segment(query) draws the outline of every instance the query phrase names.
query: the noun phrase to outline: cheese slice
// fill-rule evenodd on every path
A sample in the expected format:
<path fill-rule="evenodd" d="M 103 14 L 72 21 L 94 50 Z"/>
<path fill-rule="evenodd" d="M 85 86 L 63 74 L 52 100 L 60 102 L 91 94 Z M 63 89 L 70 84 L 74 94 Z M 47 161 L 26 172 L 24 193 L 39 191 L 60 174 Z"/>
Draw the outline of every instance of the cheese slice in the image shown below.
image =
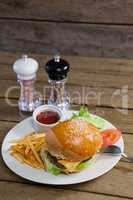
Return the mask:
<path fill-rule="evenodd" d="M 74 172 L 79 171 L 75 168 L 79 165 L 80 162 L 76 162 L 64 160 L 58 160 L 59 163 L 63 165 L 66 169 L 66 170 L 70 172 Z"/>

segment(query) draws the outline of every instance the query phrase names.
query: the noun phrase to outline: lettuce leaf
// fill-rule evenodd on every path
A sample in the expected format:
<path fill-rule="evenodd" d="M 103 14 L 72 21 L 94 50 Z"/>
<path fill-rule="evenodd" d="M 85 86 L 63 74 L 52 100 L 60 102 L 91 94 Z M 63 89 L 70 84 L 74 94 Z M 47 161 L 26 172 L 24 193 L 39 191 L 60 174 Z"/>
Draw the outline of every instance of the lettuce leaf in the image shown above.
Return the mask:
<path fill-rule="evenodd" d="M 88 168 L 91 164 L 91 160 L 87 160 L 87 161 L 82 162 L 75 168 L 78 170 L 80 170 Z"/>
<path fill-rule="evenodd" d="M 45 152 L 43 156 L 43 160 L 46 166 L 48 172 L 50 172 L 52 174 L 57 176 L 58 175 L 61 173 L 61 169 L 59 168 L 55 165 L 49 161 L 47 154 L 47 152 Z"/>
<path fill-rule="evenodd" d="M 103 129 L 105 124 L 105 120 L 100 117 L 96 116 L 92 116 L 89 112 L 87 108 L 88 107 L 83 107 L 83 105 L 80 109 L 79 113 L 74 113 L 72 117 L 72 119 L 82 118 L 86 120 L 90 123 L 97 127 L 97 128 L 102 129 Z"/>
<path fill-rule="evenodd" d="M 90 114 L 87 108 L 88 107 L 84 107 L 82 106 L 79 111 L 79 113 L 74 113 L 72 117 L 72 119 L 75 119 L 81 117 L 88 119 L 90 116 Z"/>
<path fill-rule="evenodd" d="M 91 116 L 89 120 L 90 123 L 94 125 L 98 128 L 100 129 L 104 129 L 105 124 L 105 120 L 101 118 L 96 116 L 94 117 Z"/>
<path fill-rule="evenodd" d="M 42 159 L 46 166 L 47 170 L 47 171 L 56 176 L 57 176 L 63 172 L 65 172 L 65 170 L 63 170 L 58 167 L 52 163 L 50 161 L 48 157 L 48 152 L 46 151 L 42 154 L 44 155 L 41 154 Z M 74 172 L 78 171 L 88 168 L 91 164 L 91 160 L 93 159 L 85 161 L 84 161 L 80 163 L 78 162 L 77 164 L 75 161 L 74 165 L 75 163 L 75 168 L 73 165 L 73 169 L 72 171 L 76 171 Z M 67 163 L 67 166 L 64 165 L 67 171 L 69 168 L 69 171 L 71 171 L 70 169 L 71 167 L 72 169 L 71 162 L 68 162 L 64 160 L 65 163 Z"/>

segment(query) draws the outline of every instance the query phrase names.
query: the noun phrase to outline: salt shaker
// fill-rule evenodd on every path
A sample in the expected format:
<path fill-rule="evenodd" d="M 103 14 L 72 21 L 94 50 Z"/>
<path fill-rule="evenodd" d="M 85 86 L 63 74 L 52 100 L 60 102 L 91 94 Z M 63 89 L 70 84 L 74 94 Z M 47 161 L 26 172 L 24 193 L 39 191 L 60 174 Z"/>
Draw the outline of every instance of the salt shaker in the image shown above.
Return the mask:
<path fill-rule="evenodd" d="M 67 93 L 66 89 L 67 75 L 70 69 L 69 64 L 66 60 L 62 59 L 61 59 L 59 55 L 55 55 L 54 58 L 48 61 L 45 66 L 45 69 L 47 73 L 49 78 L 49 82 L 51 87 L 50 95 L 48 99 L 48 104 L 56 105 L 57 106 L 64 110 L 69 109 L 70 99 Z"/>
<path fill-rule="evenodd" d="M 38 62 L 34 59 L 30 58 L 26 55 L 23 55 L 22 58 L 18 59 L 14 64 L 13 66 L 13 70 L 16 72 L 18 81 L 20 84 L 20 96 L 18 104 L 19 108 L 21 111 L 32 112 L 34 109 L 42 104 L 42 101 L 40 97 L 35 90 L 36 73 L 38 69 Z"/>

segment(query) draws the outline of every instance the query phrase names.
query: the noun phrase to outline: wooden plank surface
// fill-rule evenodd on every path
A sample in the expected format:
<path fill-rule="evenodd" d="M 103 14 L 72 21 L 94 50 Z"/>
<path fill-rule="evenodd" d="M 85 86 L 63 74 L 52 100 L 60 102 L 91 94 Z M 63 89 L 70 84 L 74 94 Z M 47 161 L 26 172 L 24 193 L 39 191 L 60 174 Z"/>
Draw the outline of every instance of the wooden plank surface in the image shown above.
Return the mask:
<path fill-rule="evenodd" d="M 132 76 L 133 70 L 133 60 L 129 60 L 123 59 L 124 60 L 116 59 L 98 59 L 82 57 L 72 56 L 74 57 L 67 56 L 63 57 L 68 60 L 71 66 L 71 70 L 70 75 L 68 81 L 68 90 L 71 97 L 72 103 L 77 104 L 83 104 L 101 106 L 106 106 L 116 108 L 122 108 L 122 101 L 128 94 L 128 100 L 124 107 L 125 108 L 128 106 L 131 110 L 133 107 L 133 100 L 132 102 L 133 92 Z M 18 89 L 13 88 L 7 95 L 11 98 L 18 98 L 19 90 L 19 86 L 16 80 L 16 76 L 12 69 L 13 62 L 21 55 L 12 54 L 8 55 L 7 53 L 1 53 L 0 58 L 0 69 L 1 67 L 0 80 L 1 90 L 0 97 L 4 97 L 8 92 L 9 86 L 14 87 L 18 87 Z M 44 95 L 44 90 L 47 85 L 47 78 L 46 74 L 44 70 L 44 66 L 48 59 L 50 59 L 50 56 L 38 55 L 35 54 L 31 56 L 34 57 L 39 61 L 40 66 L 38 74 L 37 90 L 41 91 L 41 94 Z M 82 96 L 78 97 L 77 93 Z M 86 98 L 84 98 L 84 94 L 86 94 Z M 121 97 L 122 93 L 124 98 Z M 78 82 L 80 78 L 80 83 Z"/>
<path fill-rule="evenodd" d="M 89 106 L 104 106 L 115 108 L 122 108 L 122 107 L 126 108 L 133 109 L 133 100 L 132 102 L 133 96 L 133 90 L 129 90 L 126 86 L 122 89 L 108 88 L 99 87 L 95 86 L 96 87 L 84 86 L 79 86 L 71 84 L 68 84 L 67 89 L 69 95 L 71 99 L 71 103 L 74 104 L 85 104 Z M 4 98 L 5 96 L 8 101 L 8 98 L 16 99 L 19 97 L 20 91 L 20 87 L 18 83 L 14 80 L 4 80 L 0 80 L 1 90 L 0 94 L 0 98 Z M 36 89 L 45 100 L 47 99 L 50 89 L 48 84 L 45 80 L 44 82 L 38 82 L 36 85 Z M 123 97 L 121 96 L 123 93 Z M 123 99 L 127 99 L 126 101 Z M 126 103 L 123 102 L 125 101 Z"/>
<path fill-rule="evenodd" d="M 83 83 L 89 88 L 93 88 L 93 91 L 98 92 L 104 91 L 105 95 L 100 106 L 92 101 L 87 104 L 91 112 L 99 115 L 105 118 L 121 129 L 124 133 L 123 135 L 125 143 L 125 150 L 130 156 L 132 153 L 132 148 L 133 142 L 132 137 L 133 131 L 133 125 L 132 121 L 133 117 L 132 90 L 133 87 L 131 75 L 133 69 L 132 66 L 133 60 L 98 59 L 71 57 L 66 57 L 70 62 L 72 66 L 72 70 L 69 81 L 69 90 L 72 92 L 76 90 L 81 91 L 81 87 L 80 82 L 83 82 L 83 76 L 88 80 Z M 87 198 L 102 199 L 117 199 L 121 198 L 126 199 L 133 199 L 133 192 L 132 188 L 133 182 L 133 169 L 131 164 L 121 161 L 107 174 L 95 180 L 88 182 L 82 184 L 64 187 L 65 186 L 57 187 L 51 187 L 34 184 L 19 177 L 10 171 L 5 165 L 0 156 L 0 192 L 4 197 L 6 199 L 26 199 L 30 198 L 33 199 L 45 197 L 45 199 L 54 197 L 58 199 L 72 198 L 75 199 L 78 197 L 83 200 Z M 9 87 L 17 84 L 15 76 L 11 69 L 13 61 L 17 58 L 17 54 L 0 53 L 0 68 L 1 66 L 0 82 L 0 147 L 4 137 L 10 128 L 27 116 L 20 112 L 18 112 L 17 104 L 18 98 L 18 91 L 11 92 L 8 99 L 17 105 L 13 107 L 8 105 L 4 98 L 4 93 Z M 109 100 L 112 93 L 122 87 L 126 82 L 129 86 L 129 90 L 128 93 L 130 97 L 128 115 L 125 115 L 121 107 L 120 96 L 117 100 L 116 108 L 111 107 Z M 43 84 L 45 85 L 47 81 L 46 79 L 46 75 L 43 75 L 42 67 L 49 57 L 50 56 L 38 55 L 31 55 L 38 59 L 41 66 L 39 74 L 39 78 L 37 86 L 38 90 L 42 90 Z M 80 105 L 75 101 L 74 109 L 80 108 Z M 17 195 L 21 192 L 21 188 L 24 191 L 22 196 Z M 62 191 L 63 196 L 59 196 Z M 95 73 L 95 78 L 91 79 L 92 75 L 93 78 Z M 75 76 L 75 72 L 77 73 L 77 77 Z M 102 83 L 101 77 L 103 77 L 103 81 Z M 35 194 L 39 194 L 36 198 Z M 90 73 L 89 79 L 87 79 Z M 107 87 L 104 87 L 105 83 Z M 117 76 L 117 80 L 115 80 Z"/>
<path fill-rule="evenodd" d="M 0 50 L 7 51 L 11 51 L 32 52 L 45 53 L 50 54 L 54 53 L 58 49 L 62 54 L 71 55 L 95 56 L 100 57 L 123 57 L 132 58 L 133 56 L 132 52 L 133 52 L 133 26 L 126 26 L 104 25 L 77 23 L 72 24 L 70 23 L 41 22 L 40 21 L 14 20 L 0 19 L 0 27 L 2 27 L 0 34 Z"/>
<path fill-rule="evenodd" d="M 83 57 L 74 56 L 72 57 L 68 56 L 64 56 L 64 58 L 68 60 L 70 64 L 71 68 L 71 76 L 69 76 L 69 84 L 78 85 L 79 85 L 79 77 L 81 81 L 80 85 L 88 86 L 92 86 L 108 88 L 120 88 L 128 84 L 129 89 L 132 89 L 132 82 L 133 64 L 133 60 L 121 59 L 123 60 L 117 59 L 99 59 Z M 16 77 L 14 72 L 13 74 L 12 66 L 14 61 L 18 58 L 19 58 L 20 54 L 18 56 L 14 54 L 1 53 L 0 60 L 1 61 L 0 65 L 1 69 L 0 80 L 4 79 L 9 80 L 16 80 Z M 32 56 L 38 60 L 40 65 L 40 67 L 38 75 L 38 80 L 39 82 L 44 81 L 42 82 L 47 81 L 47 77 L 45 72 L 44 71 L 44 67 L 48 59 L 50 59 L 50 56 L 39 55 L 33 54 Z"/>
<path fill-rule="evenodd" d="M 99 64 L 99 69 L 98 67 L 98 63 L 94 64 L 91 60 L 92 59 L 88 58 L 88 63 L 86 63 L 86 67 L 84 69 L 82 66 L 84 66 L 84 62 L 81 66 L 77 63 L 81 60 L 76 56 L 75 61 L 77 58 L 77 62 L 73 63 L 70 58 L 70 60 L 71 72 L 70 70 L 71 76 L 69 76 L 69 84 L 84 86 L 93 86 L 108 88 L 120 88 L 126 85 L 128 85 L 129 89 L 133 89 L 132 82 L 133 65 L 133 61 L 131 59 L 131 65 L 125 65 L 121 67 L 117 62 L 113 64 L 112 65 L 112 69 L 110 68 L 111 64 L 112 63 L 103 63 Z M 5 79 L 8 80 L 16 80 L 16 76 L 12 68 L 13 63 L 10 63 L 10 68 L 9 65 L 1 64 L 0 65 L 1 69 L 0 80 Z M 44 60 L 44 64 L 41 65 L 38 73 L 38 77 L 37 77 L 39 82 L 47 82 L 47 76 L 46 74 L 43 66 L 46 64 L 46 60 Z M 65 57 L 68 61 L 69 61 L 69 57 Z M 79 78 L 80 77 L 81 82 L 79 85 Z M 124 73 L 124 69 L 125 67 L 125 71 Z M 81 68 L 81 67 L 82 67 L 82 71 Z"/>
<path fill-rule="evenodd" d="M 61 51 L 64 54 L 105 57 L 121 57 L 133 58 L 133 11 L 133 4 L 132 0 L 115 0 L 111 1 L 99 0 L 96 1 L 92 0 L 66 0 L 62 1 L 50 0 L 45 1 L 37 0 L 39 1 L 32 0 L 26 1 L 6 0 L 0 2 L 0 27 L 2 27 L 0 34 L 1 39 L 0 42 L 0 50 L 9 51 L 16 51 L 27 52 L 27 51 L 43 53 L 53 53 L 57 49 Z"/>
<path fill-rule="evenodd" d="M 80 196 L 80 199 L 85 200 L 91 199 L 100 200 L 106 200 L 108 197 L 108 200 L 120 200 L 121 198 L 117 197 L 101 195 L 97 194 L 73 191 L 69 190 L 57 189 L 44 186 L 36 185 L 29 185 L 14 183 L 15 184 L 10 183 L 0 182 L 0 193 L 4 200 L 13 200 L 11 199 L 18 200 L 24 200 L 22 199 L 28 200 L 30 199 L 35 200 L 39 200 L 37 199 L 43 200 L 43 199 L 47 200 L 52 199 L 65 200 L 70 199 L 68 200 L 78 199 Z M 129 198 L 123 198 L 123 199 L 127 200 Z"/>
<path fill-rule="evenodd" d="M 133 14 L 132 9 L 133 11 L 133 5 L 132 0 L 115 0 L 111 1 L 99 0 L 95 1 L 91 0 L 83 0 L 85 1 L 79 0 L 63 0 L 65 1 L 57 0 L 59 1 L 53 0 L 54 1 L 49 0 L 45 0 L 45 2 L 40 0 L 37 1 L 33 0 L 25 1 L 27 0 L 21 1 L 14 1 L 6 0 L 0 2 L 0 17 L 11 18 L 25 19 L 57 21 L 66 21 L 75 22 L 98 23 L 104 23 L 129 24 L 133 24 Z"/>
<path fill-rule="evenodd" d="M 126 115 L 122 109 L 117 108 L 101 107 L 97 107 L 94 105 L 87 106 L 92 114 L 93 113 L 105 118 L 106 119 L 111 122 L 118 128 L 122 130 L 123 132 L 132 133 L 133 133 L 133 125 L 132 121 L 133 117 L 133 110 L 128 110 L 128 112 Z M 10 100 L 11 104 L 15 105 L 13 106 L 11 106 L 6 103 L 4 99 L 0 99 L 0 113 L 1 111 L 2 115 L 0 115 L 0 120 L 7 121 L 11 121 L 18 122 L 27 117 L 27 115 L 23 113 L 18 111 L 17 102 L 17 100 L 11 99 Z M 76 105 L 78 104 L 72 106 L 75 109 L 79 109 L 80 105 Z"/>
<path fill-rule="evenodd" d="M 116 59 L 110 58 L 112 59 L 104 58 L 97 58 L 78 56 L 67 56 L 61 55 L 64 59 L 68 60 L 72 69 L 75 70 L 81 71 L 81 68 L 83 72 L 103 74 L 120 75 L 129 75 L 131 71 L 132 73 L 133 67 L 133 59 Z M 0 51 L 0 67 L 2 68 L 0 76 L 0 79 L 13 79 L 15 76 L 13 72 L 12 67 L 13 63 L 22 56 L 22 53 L 20 52 L 15 53 L 11 52 L 6 52 Z M 40 66 L 39 70 L 43 71 L 43 68 L 48 60 L 51 59 L 52 59 L 52 54 L 50 55 L 41 54 L 33 53 L 28 52 L 28 55 L 38 60 Z M 41 80 L 42 77 L 40 72 L 38 79 Z M 3 73 L 6 73 L 7 71 L 8 75 L 8 78 L 6 74 L 5 74 L 5 78 Z"/>
<path fill-rule="evenodd" d="M 99 193 L 109 194 L 119 196 L 128 197 L 133 198 L 133 189 L 132 191 L 133 179 L 132 180 L 133 173 L 132 164 L 126 163 L 122 161 L 120 162 L 119 162 L 115 168 L 105 175 L 93 181 L 77 185 L 71 186 L 71 189 L 73 189 L 79 191 L 83 191 Z M 24 179 L 23 179 L 16 175 L 7 168 L 0 158 L 0 164 L 1 162 L 0 169 L 0 180 L 7 181 L 17 182 L 22 183 L 28 183 L 28 181 Z M 17 123 L 9 122 L 0 122 L 0 146 L 2 142 L 4 137 L 10 128 L 11 128 Z M 126 146 L 125 147 L 126 151 L 128 154 L 132 154 L 132 146 L 133 144 L 132 139 L 132 135 L 123 134 Z M 114 182 L 115 176 L 119 177 Z M 61 188 L 70 189 L 67 187 L 63 187 Z M 109 184 L 104 184 L 107 183 Z"/>
<path fill-rule="evenodd" d="M 107 116 L 107 119 L 112 121 L 126 132 L 132 132 L 132 113 L 133 103 L 132 98 L 133 94 L 132 90 L 133 86 L 132 78 L 133 66 L 133 60 L 129 60 L 123 59 L 124 60 L 116 59 L 99 59 L 82 57 L 72 56 L 74 57 L 67 56 L 63 57 L 70 62 L 71 67 L 71 71 L 69 77 L 68 84 L 68 88 L 72 97 L 73 103 L 78 104 L 82 103 L 82 104 L 86 103 L 90 107 L 98 106 L 96 109 L 98 113 L 102 115 Z M 4 98 L 6 90 L 11 86 L 18 86 L 15 73 L 13 73 L 12 66 L 13 62 L 18 58 L 20 54 L 17 55 L 12 53 L 10 54 L 0 52 L 0 65 L 1 69 L 0 78 L 0 82 L 1 88 L 0 97 Z M 44 71 L 43 67 L 48 59 L 50 58 L 49 56 L 39 55 L 34 54 L 31 56 L 35 58 L 40 62 L 40 67 L 38 75 L 38 80 L 37 89 L 42 92 L 44 86 L 47 86 L 47 77 Z M 128 95 L 128 107 L 130 108 L 128 118 L 128 122 L 126 121 L 126 117 L 121 110 L 118 109 L 122 107 L 122 99 L 120 95 L 116 95 L 114 94 L 121 91 L 118 90 L 128 85 L 129 88 L 126 95 Z M 79 100 L 74 97 L 73 91 L 79 91 L 79 92 L 83 98 L 84 92 L 85 88 L 85 93 L 90 93 L 88 100 L 84 99 Z M 18 90 L 14 90 L 8 94 L 10 98 L 18 98 Z M 11 108 L 7 106 L 7 113 L 6 111 L 2 119 L 6 119 L 11 120 L 12 116 L 8 115 L 8 113 Z M 12 112 L 14 113 L 14 120 L 19 120 L 16 112 L 16 108 L 12 108 Z M 1 104 L 3 104 L 2 109 L 5 109 L 6 105 L 1 98 Z M 99 94 L 101 94 L 100 99 L 100 103 L 99 100 Z M 112 110 L 110 107 L 117 108 Z M 82 88 L 81 85 L 87 87 Z M 97 97 L 94 96 L 93 93 L 97 95 Z M 111 100 L 112 94 L 114 96 Z M 103 109 L 105 111 L 102 113 Z M 128 126 L 125 124 L 128 123 Z"/>

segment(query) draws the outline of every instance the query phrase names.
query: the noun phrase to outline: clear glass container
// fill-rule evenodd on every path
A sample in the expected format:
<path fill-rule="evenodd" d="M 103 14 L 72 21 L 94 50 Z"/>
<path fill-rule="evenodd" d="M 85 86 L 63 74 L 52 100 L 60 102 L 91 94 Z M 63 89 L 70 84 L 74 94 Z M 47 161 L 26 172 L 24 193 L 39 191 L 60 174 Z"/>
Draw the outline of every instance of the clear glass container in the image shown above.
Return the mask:
<path fill-rule="evenodd" d="M 45 66 L 45 71 L 47 72 L 49 79 L 50 86 L 51 88 L 50 95 L 48 99 L 48 104 L 56 105 L 57 106 L 64 110 L 69 108 L 70 100 L 68 93 L 66 91 L 67 73 L 68 74 L 70 68 L 69 64 L 66 60 L 62 59 L 61 59 L 59 55 L 55 55 L 52 59 L 47 62 Z"/>
<path fill-rule="evenodd" d="M 70 100 L 68 93 L 66 91 L 66 84 L 65 86 L 67 79 L 65 79 L 58 81 L 49 79 L 49 82 L 51 86 L 50 96 L 48 100 L 48 104 L 56 105 L 57 106 L 64 110 L 64 109 L 68 109 L 69 108 Z"/>
<path fill-rule="evenodd" d="M 42 100 L 40 94 L 36 92 L 35 87 L 36 75 L 38 68 L 38 63 L 35 59 L 31 58 L 26 55 L 22 55 L 22 57 L 17 60 L 16 61 L 13 65 L 13 69 L 14 71 L 17 75 L 17 79 L 20 85 L 20 96 L 18 104 L 19 106 L 20 111 L 32 112 L 34 109 L 42 104 Z"/>
<path fill-rule="evenodd" d="M 36 78 L 34 78 L 30 80 L 24 80 L 18 79 L 18 81 L 20 85 L 20 97 L 18 102 L 19 108 L 22 111 L 32 112 L 34 109 L 43 104 L 42 103 L 41 97 L 36 91 L 34 86 L 35 84 Z"/>

